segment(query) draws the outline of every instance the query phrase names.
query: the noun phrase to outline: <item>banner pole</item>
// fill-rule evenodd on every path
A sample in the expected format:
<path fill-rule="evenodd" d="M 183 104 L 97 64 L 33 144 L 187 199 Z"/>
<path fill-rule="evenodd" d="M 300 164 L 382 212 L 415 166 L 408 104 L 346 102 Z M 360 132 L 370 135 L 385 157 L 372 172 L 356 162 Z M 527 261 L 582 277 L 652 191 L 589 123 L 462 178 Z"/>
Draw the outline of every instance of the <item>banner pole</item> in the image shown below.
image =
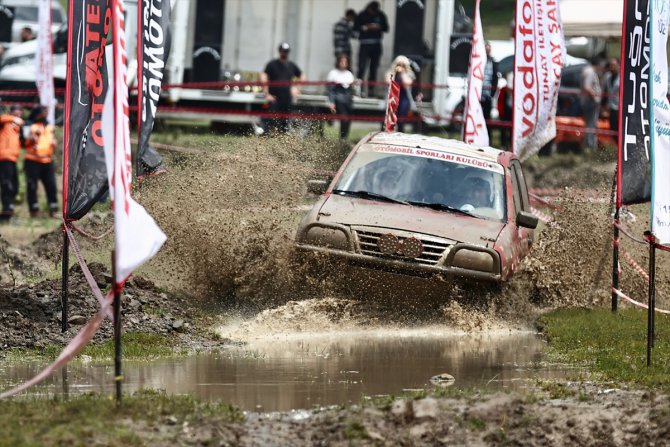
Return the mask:
<path fill-rule="evenodd" d="M 651 351 L 654 345 L 654 327 L 655 319 L 654 315 L 655 311 L 655 242 L 653 235 L 650 235 L 649 242 L 649 281 L 648 294 L 649 292 L 648 301 L 648 314 L 647 349 L 647 367 L 651 366 Z"/>
<path fill-rule="evenodd" d="M 619 253 L 620 231 L 618 226 L 620 214 L 620 208 L 617 207 L 614 215 L 613 234 L 613 256 L 612 281 L 613 289 L 611 299 L 611 310 L 613 313 L 617 313 L 618 303 L 618 296 L 614 291 L 614 289 L 619 289 Z"/>
<path fill-rule="evenodd" d="M 63 221 L 63 236 L 62 259 L 62 272 L 61 295 L 61 306 L 62 310 L 61 315 L 61 322 L 62 332 L 66 332 L 68 328 L 68 298 L 69 276 L 69 241 L 67 231 L 67 222 Z"/>
<path fill-rule="evenodd" d="M 115 369 L 116 401 L 118 405 L 121 402 L 122 392 L 122 382 L 123 378 L 122 373 L 121 331 L 121 289 L 116 282 L 116 270 L 115 251 L 112 251 L 112 273 L 114 288 L 114 299 L 113 303 L 114 327 L 115 361 L 114 359 Z"/>

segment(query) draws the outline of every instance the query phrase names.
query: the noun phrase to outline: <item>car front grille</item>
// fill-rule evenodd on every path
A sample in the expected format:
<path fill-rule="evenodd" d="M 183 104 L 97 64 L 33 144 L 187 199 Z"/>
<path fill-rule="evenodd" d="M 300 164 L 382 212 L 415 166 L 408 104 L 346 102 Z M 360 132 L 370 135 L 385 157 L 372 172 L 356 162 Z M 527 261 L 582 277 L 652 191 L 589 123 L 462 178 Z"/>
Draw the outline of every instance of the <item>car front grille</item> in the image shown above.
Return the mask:
<path fill-rule="evenodd" d="M 358 244 L 357 248 L 359 253 L 370 256 L 392 258 L 397 258 L 415 262 L 425 265 L 433 266 L 437 264 L 449 248 L 451 244 L 446 241 L 437 241 L 433 239 L 428 239 L 423 237 L 413 236 L 420 240 L 423 246 L 423 251 L 420 257 L 412 259 L 407 259 L 400 256 L 388 255 L 380 252 L 378 245 L 379 238 L 383 235 L 390 232 L 377 232 L 366 230 L 355 230 L 356 239 Z M 395 233 L 401 243 L 411 236 L 403 236 Z"/>

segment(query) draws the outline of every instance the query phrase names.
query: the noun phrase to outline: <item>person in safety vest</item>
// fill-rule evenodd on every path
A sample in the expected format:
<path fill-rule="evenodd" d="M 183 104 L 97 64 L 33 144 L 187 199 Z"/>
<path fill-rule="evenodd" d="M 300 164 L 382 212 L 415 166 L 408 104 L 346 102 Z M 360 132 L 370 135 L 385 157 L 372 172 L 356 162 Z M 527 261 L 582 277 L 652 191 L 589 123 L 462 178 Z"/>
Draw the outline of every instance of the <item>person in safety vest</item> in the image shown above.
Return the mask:
<path fill-rule="evenodd" d="M 53 217 L 58 208 L 57 194 L 53 156 L 55 143 L 53 126 L 48 124 L 46 120 L 46 109 L 38 105 L 33 111 L 34 122 L 30 127 L 30 133 L 26 143 L 26 149 L 24 167 L 27 185 L 27 196 L 29 209 L 31 217 L 39 216 L 39 204 L 37 194 L 38 181 L 42 182 L 46 192 L 50 216 Z"/>
<path fill-rule="evenodd" d="M 0 193 L 2 205 L 2 211 L 0 214 L 0 221 L 7 221 L 13 216 L 15 199 L 18 191 L 17 162 L 22 144 L 21 139 L 23 122 L 22 115 L 22 108 L 17 105 L 13 105 L 10 109 L 10 113 L 0 115 Z"/>

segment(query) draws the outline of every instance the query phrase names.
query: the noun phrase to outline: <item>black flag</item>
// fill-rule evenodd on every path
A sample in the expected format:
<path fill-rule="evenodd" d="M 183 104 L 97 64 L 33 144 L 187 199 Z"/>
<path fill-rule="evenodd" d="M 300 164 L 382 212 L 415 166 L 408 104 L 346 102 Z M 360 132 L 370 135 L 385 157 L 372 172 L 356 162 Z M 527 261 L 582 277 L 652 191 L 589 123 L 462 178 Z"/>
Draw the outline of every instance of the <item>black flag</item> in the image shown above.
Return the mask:
<path fill-rule="evenodd" d="M 10 42 L 12 39 L 12 27 L 14 16 L 13 10 L 10 8 L 1 4 L 0 5 L 0 42 Z"/>

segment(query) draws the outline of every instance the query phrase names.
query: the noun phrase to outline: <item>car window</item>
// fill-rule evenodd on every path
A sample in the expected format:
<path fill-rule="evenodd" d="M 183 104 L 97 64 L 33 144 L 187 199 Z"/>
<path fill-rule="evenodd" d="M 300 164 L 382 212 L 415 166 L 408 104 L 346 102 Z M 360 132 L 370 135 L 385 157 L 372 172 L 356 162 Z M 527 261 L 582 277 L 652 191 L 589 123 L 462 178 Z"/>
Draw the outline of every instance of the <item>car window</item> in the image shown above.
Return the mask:
<path fill-rule="evenodd" d="M 521 197 L 519 191 L 518 185 L 518 181 L 511 165 L 508 170 L 508 174 L 510 177 L 512 185 L 512 192 L 514 208 L 514 216 L 522 209 L 521 201 Z"/>
<path fill-rule="evenodd" d="M 526 211 L 530 211 L 530 205 L 527 187 L 521 166 L 518 160 L 512 160 L 511 165 L 515 174 L 521 200 L 521 210 Z"/>
<path fill-rule="evenodd" d="M 349 162 L 334 189 L 348 191 L 363 191 L 419 205 L 430 204 L 462 209 L 467 205 L 471 205 L 465 210 L 478 217 L 502 221 L 506 219 L 506 199 L 502 167 L 496 164 L 496 169 L 485 169 L 466 164 L 447 161 L 442 159 L 415 155 L 382 153 L 371 150 L 359 150 Z"/>
<path fill-rule="evenodd" d="M 36 7 L 22 6 L 14 7 L 15 19 L 16 20 L 32 22 L 38 22 L 38 8 Z"/>

